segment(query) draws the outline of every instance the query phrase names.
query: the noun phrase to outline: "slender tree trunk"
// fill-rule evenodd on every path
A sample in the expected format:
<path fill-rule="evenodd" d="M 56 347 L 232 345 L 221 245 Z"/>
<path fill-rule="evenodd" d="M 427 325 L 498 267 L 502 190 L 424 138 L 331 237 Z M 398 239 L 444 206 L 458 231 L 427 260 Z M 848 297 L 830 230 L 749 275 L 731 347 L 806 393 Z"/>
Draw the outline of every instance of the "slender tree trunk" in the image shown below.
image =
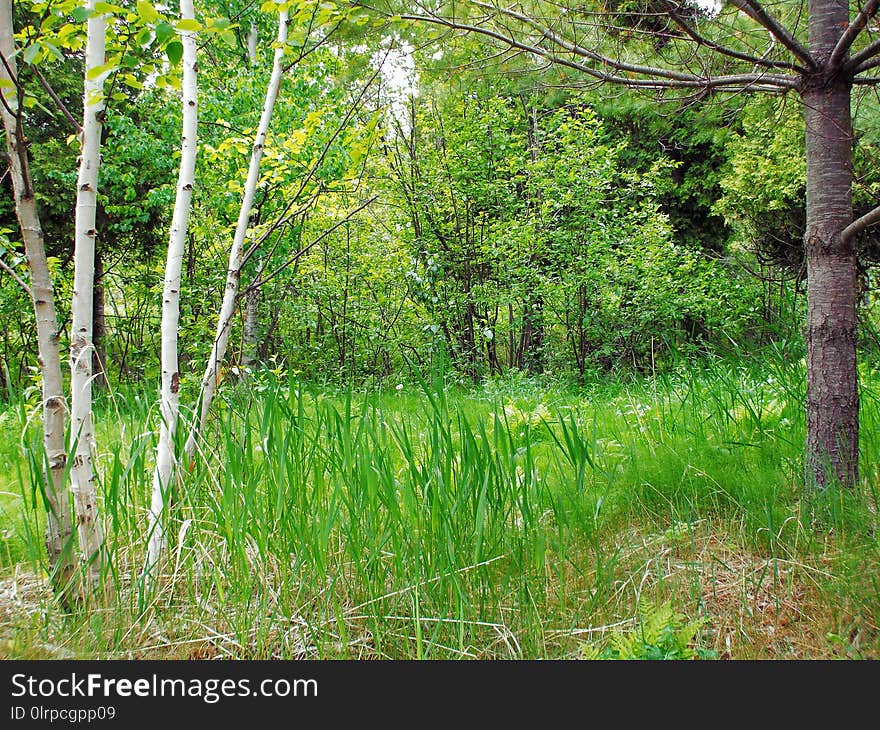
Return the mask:
<path fill-rule="evenodd" d="M 98 513 L 91 451 L 93 439 L 92 411 L 93 299 L 95 242 L 97 234 L 95 227 L 101 133 L 104 115 L 103 74 L 89 79 L 91 70 L 105 63 L 105 18 L 99 12 L 88 19 L 83 110 L 82 143 L 77 185 L 75 219 L 74 280 L 70 356 L 71 378 L 71 448 L 74 454 L 70 477 L 81 553 L 88 567 L 85 578 L 90 586 L 99 583 L 103 559 L 103 536 Z M 86 8 L 94 10 L 94 0 L 88 0 Z"/>
<path fill-rule="evenodd" d="M 850 78 L 833 77 L 821 70 L 806 78 L 802 94 L 806 127 L 807 188 L 807 217 L 806 244 L 808 301 L 807 330 L 807 438 L 806 480 L 808 485 L 822 488 L 835 481 L 845 486 L 854 486 L 858 477 L 858 381 L 856 365 L 856 259 L 852 242 L 843 240 L 841 233 L 852 220 L 851 186 L 852 182 L 851 152 L 853 143 L 850 104 L 852 82 Z M 848 4 L 837 0 L 810 0 L 810 49 L 822 70 L 849 21 Z"/>
<path fill-rule="evenodd" d="M 523 320 L 518 359 L 521 367 L 534 374 L 543 372 L 544 327 L 543 318 L 543 297 L 533 289 L 526 297 L 523 308 Z M 540 152 L 540 132 L 536 105 L 528 105 L 524 95 L 519 95 L 525 113 L 527 125 L 527 137 L 532 164 L 537 166 Z M 531 190 L 529 194 L 529 208 L 540 211 L 540 197 L 539 190 Z M 533 254 L 529 263 L 535 271 L 541 271 L 541 263 L 538 256 Z"/>
<path fill-rule="evenodd" d="M 247 45 L 248 58 L 251 65 L 255 65 L 257 62 L 257 54 L 258 30 L 255 24 L 251 23 L 249 31 L 246 39 Z"/>
<path fill-rule="evenodd" d="M 51 276 L 48 267 L 43 235 L 30 176 L 27 153 L 17 115 L 11 114 L 3 104 L 1 110 L 6 137 L 6 147 L 17 215 L 21 229 L 30 276 L 30 292 L 34 307 L 37 335 L 38 357 L 42 375 L 43 441 L 47 462 L 44 478 L 47 509 L 46 543 L 50 575 L 56 592 L 65 606 L 69 605 L 73 588 L 71 581 L 75 569 L 69 501 L 65 481 L 66 452 L 65 443 L 65 405 L 61 361 L 58 343 L 58 327 Z M 0 62 L 0 79 L 16 81 L 17 70 L 13 35 L 11 0 L 0 0 L 0 52 L 5 63 Z M 8 105 L 14 110 L 17 106 L 15 91 L 5 86 L 0 89 Z"/>
<path fill-rule="evenodd" d="M 543 298 L 540 294 L 532 293 L 526 300 L 523 309 L 523 322 L 519 348 L 521 354 L 519 359 L 522 367 L 532 374 L 540 374 L 543 370 L 544 331 L 543 314 Z"/>
<path fill-rule="evenodd" d="M 259 345 L 258 333 L 260 293 L 260 287 L 255 287 L 247 290 L 245 302 L 245 313 L 243 330 L 242 367 L 249 368 L 254 366 L 257 360 Z"/>
<path fill-rule="evenodd" d="M 149 522 L 146 574 L 149 580 L 165 546 L 165 531 L 163 521 L 167 495 L 171 487 L 175 462 L 174 441 L 179 415 L 179 377 L 178 344 L 181 274 L 186 247 L 197 152 L 197 52 L 196 33 L 189 31 L 181 31 L 183 54 L 181 159 L 166 262 L 162 304 L 161 337 L 161 385 L 160 406 L 161 422 L 156 464 L 153 480 Z M 180 0 L 180 20 L 191 20 L 195 18 L 193 0 Z"/>
<path fill-rule="evenodd" d="M 231 247 L 225 292 L 219 315 L 216 335 L 201 384 L 197 410 L 198 416 L 191 429 L 185 447 L 186 460 L 191 463 L 195 452 L 197 436 L 203 431 L 218 383 L 219 366 L 225 357 L 231 324 L 238 295 L 243 257 L 243 246 L 248 227 L 254 196 L 260 173 L 260 166 L 269 125 L 282 79 L 284 52 L 288 31 L 288 11 L 282 10 L 279 16 L 279 27 L 272 71 L 252 151 L 249 169 L 233 243 Z"/>

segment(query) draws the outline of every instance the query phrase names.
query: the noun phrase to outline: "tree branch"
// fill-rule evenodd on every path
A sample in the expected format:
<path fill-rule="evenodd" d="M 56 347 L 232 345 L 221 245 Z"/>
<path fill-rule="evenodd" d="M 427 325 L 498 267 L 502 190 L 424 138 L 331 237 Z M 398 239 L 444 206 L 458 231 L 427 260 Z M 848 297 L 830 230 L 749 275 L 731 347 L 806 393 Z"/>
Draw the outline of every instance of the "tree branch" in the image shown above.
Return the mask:
<path fill-rule="evenodd" d="M 787 69 L 800 72 L 804 70 L 802 66 L 786 62 L 769 60 L 765 58 L 751 55 L 719 44 L 698 33 L 696 29 L 680 15 L 679 10 L 681 6 L 671 0 L 664 0 L 668 8 L 667 12 L 670 17 L 694 42 L 711 50 L 730 57 L 757 65 L 779 69 Z"/>
<path fill-rule="evenodd" d="M 880 222 L 880 205 L 849 224 L 841 233 L 841 238 L 843 242 L 847 242 L 851 240 L 868 228 L 876 223 Z"/>
<path fill-rule="evenodd" d="M 34 72 L 44 89 L 48 94 L 67 120 L 74 128 L 77 134 L 82 133 L 82 128 L 76 117 L 75 119 L 64 103 L 56 93 L 37 66 L 29 63 L 29 68 Z"/>
<path fill-rule="evenodd" d="M 876 76 L 868 76 L 866 77 L 857 77 L 853 79 L 853 85 L 874 85 L 880 82 L 880 77 Z M 860 71 L 868 70 L 880 66 L 880 58 L 876 58 L 860 67 Z"/>
<path fill-rule="evenodd" d="M 359 212 L 375 201 L 378 196 L 373 196 L 346 214 L 344 218 L 340 220 L 328 229 L 324 231 L 315 239 L 299 250 L 267 275 L 258 278 L 242 290 L 239 294 L 239 298 L 250 291 L 259 287 L 276 276 L 282 271 L 294 263 L 321 241 L 345 223 L 349 221 Z"/>
<path fill-rule="evenodd" d="M 22 288 L 33 300 L 33 293 L 31 289 L 25 281 L 9 266 L 0 258 L 0 268 L 8 273 Z"/>
<path fill-rule="evenodd" d="M 863 69 L 862 66 L 880 52 L 880 40 L 875 40 L 858 53 L 850 58 L 844 69 L 852 70 L 856 73 Z"/>
<path fill-rule="evenodd" d="M 783 26 L 777 20 L 770 16 L 756 0 L 730 0 L 731 4 L 765 28 L 794 55 L 806 64 L 809 69 L 814 69 L 818 66 L 809 51 Z"/>
<path fill-rule="evenodd" d="M 778 92 L 785 89 L 795 89 L 798 81 L 797 77 L 779 74 L 756 73 L 711 77 L 703 77 L 651 67 L 635 66 L 618 62 L 613 59 L 589 52 L 579 47 L 584 56 L 619 71 L 624 71 L 649 77 L 640 79 L 616 75 L 553 53 L 544 48 L 519 41 L 512 37 L 489 28 L 469 24 L 436 15 L 403 14 L 396 17 L 416 22 L 425 22 L 467 32 L 474 33 L 496 40 L 512 48 L 534 54 L 558 65 L 582 72 L 600 81 L 632 87 L 655 89 L 674 88 L 689 88 L 720 91 L 763 91 Z M 381 13 L 375 8 L 368 8 Z"/>
<path fill-rule="evenodd" d="M 21 85 L 11 65 L 4 55 L 0 52 L 0 61 L 7 72 L 9 79 L 15 87 L 17 96 L 19 98 L 22 92 Z M 20 121 L 20 112 L 12 109 L 9 104 L 4 93 L 0 92 L 0 102 L 9 114 Z"/>
<path fill-rule="evenodd" d="M 869 20 L 873 18 L 880 4 L 880 0 L 868 0 L 867 4 L 861 9 L 855 18 L 842 35 L 829 58 L 828 65 L 833 69 L 839 66 L 855 40 L 860 33 L 866 26 Z"/>
<path fill-rule="evenodd" d="M 650 77 L 656 79 L 666 79 L 693 85 L 705 86 L 707 79 L 690 73 L 655 67 L 626 63 L 585 48 L 567 39 L 533 19 L 519 12 L 505 8 L 498 8 L 478 0 L 470 0 L 472 4 L 487 10 L 499 12 L 532 28 L 539 33 L 546 39 L 565 50 L 603 65 L 608 66 L 618 71 Z M 738 76 L 715 77 L 721 79 L 738 79 L 732 81 L 726 80 L 719 83 L 740 83 Z M 770 79 L 772 75 L 765 75 L 761 78 L 766 81 Z"/>

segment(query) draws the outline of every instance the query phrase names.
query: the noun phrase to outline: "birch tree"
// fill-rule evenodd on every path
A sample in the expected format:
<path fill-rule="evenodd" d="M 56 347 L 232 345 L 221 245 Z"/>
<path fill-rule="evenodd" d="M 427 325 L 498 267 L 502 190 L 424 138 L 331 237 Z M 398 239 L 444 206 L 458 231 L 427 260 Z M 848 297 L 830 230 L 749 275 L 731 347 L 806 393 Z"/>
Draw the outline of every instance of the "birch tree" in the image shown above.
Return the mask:
<path fill-rule="evenodd" d="M 71 581 L 75 569 L 69 501 L 66 486 L 65 469 L 67 456 L 65 445 L 66 403 L 64 394 L 54 293 L 30 169 L 28 151 L 22 124 L 23 92 L 18 75 L 11 0 L 0 0 L 0 110 L 6 135 L 6 149 L 10 174 L 12 181 L 16 214 L 20 225 L 29 273 L 28 293 L 33 301 L 37 333 L 38 359 L 42 382 L 42 421 L 46 466 L 44 474 L 44 493 L 47 510 L 46 543 L 51 580 L 64 605 L 69 604 L 73 588 Z"/>
<path fill-rule="evenodd" d="M 763 3 L 758 0 L 726 0 L 712 9 L 689 1 L 659 0 L 631 9 L 534 1 L 512 4 L 471 0 L 460 4 L 414 5 L 377 8 L 367 0 L 359 6 L 412 23 L 425 23 L 451 31 L 476 34 L 505 52 L 540 59 L 572 75 L 572 82 L 608 83 L 656 91 L 679 89 L 695 101 L 720 93 L 767 93 L 796 95 L 801 101 L 806 127 L 807 207 L 806 249 L 808 306 L 806 321 L 807 370 L 805 482 L 820 490 L 833 482 L 852 488 L 858 481 L 859 399 L 856 360 L 857 261 L 856 240 L 868 227 L 880 222 L 880 207 L 854 219 L 852 203 L 853 90 L 880 83 L 880 40 L 868 25 L 876 16 L 880 0 L 866 0 L 851 12 L 846 0 L 810 0 L 788 3 Z"/>
<path fill-rule="evenodd" d="M 94 470 L 91 451 L 94 437 L 92 420 L 93 296 L 98 176 L 101 158 L 101 135 L 105 111 L 103 96 L 106 22 L 104 16 L 95 10 L 95 0 L 88 0 L 85 7 L 88 11 L 82 129 L 75 212 L 74 269 L 70 356 L 71 380 L 71 415 L 70 448 L 73 454 L 70 476 L 80 549 L 87 568 L 85 577 L 88 584 L 93 586 L 100 581 L 103 558 L 103 535 L 97 507 Z"/>
<path fill-rule="evenodd" d="M 248 172 L 233 240 L 230 250 L 225 289 L 217 324 L 216 334 L 201 382 L 195 417 L 185 447 L 186 462 L 191 463 L 195 453 L 197 438 L 204 428 L 218 383 L 219 367 L 225 357 L 234 313 L 238 297 L 242 266 L 244 261 L 244 246 L 258 182 L 265 143 L 283 75 L 285 47 L 287 41 L 289 20 L 287 9 L 281 6 L 272 70 L 252 148 Z"/>
<path fill-rule="evenodd" d="M 197 57 L 196 34 L 193 30 L 180 30 L 183 49 L 182 64 L 182 120 L 181 159 L 166 262 L 162 304 L 161 337 L 161 385 L 160 406 L 161 422 L 156 464 L 153 479 L 150 511 L 146 570 L 148 577 L 159 558 L 165 542 L 162 520 L 168 491 L 172 482 L 175 462 L 174 441 L 179 415 L 179 391 L 178 332 L 179 326 L 181 273 L 186 244 L 197 153 Z M 180 17 L 182 23 L 195 21 L 193 0 L 180 0 Z"/>

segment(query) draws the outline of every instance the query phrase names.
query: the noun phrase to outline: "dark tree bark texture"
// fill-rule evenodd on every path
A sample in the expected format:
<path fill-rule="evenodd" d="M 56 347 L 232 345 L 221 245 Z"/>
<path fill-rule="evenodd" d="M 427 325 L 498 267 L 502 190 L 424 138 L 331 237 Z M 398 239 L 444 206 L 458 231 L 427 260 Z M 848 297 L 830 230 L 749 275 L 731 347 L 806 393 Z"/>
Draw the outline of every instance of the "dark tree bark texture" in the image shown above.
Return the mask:
<path fill-rule="evenodd" d="M 807 228 L 805 238 L 807 273 L 808 310 L 806 326 L 807 362 L 807 448 L 805 474 L 808 485 L 823 487 L 833 480 L 850 487 L 858 479 L 858 381 L 856 365 L 856 259 L 852 240 L 843 239 L 842 232 L 852 221 L 852 150 L 853 138 L 850 107 L 852 80 L 848 73 L 829 67 L 829 59 L 849 21 L 848 4 L 839 0 L 813 0 L 810 5 L 810 50 L 818 65 L 817 71 L 805 75 L 801 94 L 806 125 L 807 203 Z"/>

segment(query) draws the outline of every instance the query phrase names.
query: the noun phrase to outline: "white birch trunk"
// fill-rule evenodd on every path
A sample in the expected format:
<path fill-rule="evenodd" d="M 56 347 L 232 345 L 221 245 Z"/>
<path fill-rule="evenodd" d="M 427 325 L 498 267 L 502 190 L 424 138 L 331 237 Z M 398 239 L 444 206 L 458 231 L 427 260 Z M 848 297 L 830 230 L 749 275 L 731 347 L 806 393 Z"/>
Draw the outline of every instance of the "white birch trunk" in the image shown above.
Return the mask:
<path fill-rule="evenodd" d="M 71 446 L 74 455 L 70 475 L 80 548 L 87 567 L 85 578 L 90 587 L 97 585 L 100 580 L 103 557 L 103 535 L 98 514 L 91 449 L 94 436 L 92 423 L 93 297 L 97 194 L 101 136 L 104 113 L 103 74 L 90 79 L 90 70 L 104 65 L 106 23 L 103 15 L 96 14 L 88 18 L 85 64 L 82 140 L 77 186 L 75 217 L 74 284 L 72 300 L 72 320 L 70 354 L 71 380 Z M 93 10 L 95 0 L 87 0 L 86 7 Z"/>
<path fill-rule="evenodd" d="M 66 404 L 64 399 L 61 360 L 58 344 L 58 328 L 52 282 L 48 266 L 42 230 L 32 186 L 26 149 L 22 147 L 18 119 L 3 104 L 0 108 L 6 136 L 6 145 L 17 215 L 21 229 L 30 276 L 30 291 L 34 308 L 37 334 L 38 356 L 42 376 L 43 440 L 48 466 L 44 475 L 47 510 L 46 544 L 49 561 L 49 570 L 56 592 L 65 605 L 69 605 L 72 578 L 74 571 L 74 550 L 69 502 L 65 481 L 66 452 L 65 443 L 65 420 Z M 0 78 L 11 82 L 17 74 L 10 0 L 0 0 L 0 52 L 7 63 L 0 63 Z M 0 90 L 8 106 L 14 110 L 17 104 L 15 89 L 4 86 Z"/>
<path fill-rule="evenodd" d="M 257 53 L 258 31 L 255 24 L 251 23 L 248 35 L 247 36 L 247 49 L 249 61 L 254 66 L 257 62 Z"/>
<path fill-rule="evenodd" d="M 280 86 L 283 69 L 283 59 L 288 30 L 288 11 L 282 10 L 279 17 L 279 28 L 272 70 L 252 151 L 248 174 L 233 242 L 231 248 L 225 291 L 219 315 L 216 335 L 201 384 L 197 406 L 198 414 L 192 425 L 185 447 L 186 460 L 191 463 L 195 453 L 197 438 L 204 428 L 217 386 L 219 367 L 225 357 L 231 325 L 238 294 L 245 238 L 248 228 L 253 201 L 260 174 L 260 166 L 266 137 Z"/>
<path fill-rule="evenodd" d="M 194 182 L 197 151 L 197 48 L 195 32 L 181 31 L 183 51 L 181 159 L 166 262 L 162 307 L 161 332 L 161 387 L 160 406 L 161 422 L 156 464 L 153 480 L 149 522 L 147 557 L 145 572 L 149 580 L 165 545 L 163 514 L 174 471 L 175 459 L 173 444 L 178 422 L 179 400 L 178 330 L 181 275 Z M 193 0 L 180 0 L 180 20 L 191 20 L 195 18 Z"/>

